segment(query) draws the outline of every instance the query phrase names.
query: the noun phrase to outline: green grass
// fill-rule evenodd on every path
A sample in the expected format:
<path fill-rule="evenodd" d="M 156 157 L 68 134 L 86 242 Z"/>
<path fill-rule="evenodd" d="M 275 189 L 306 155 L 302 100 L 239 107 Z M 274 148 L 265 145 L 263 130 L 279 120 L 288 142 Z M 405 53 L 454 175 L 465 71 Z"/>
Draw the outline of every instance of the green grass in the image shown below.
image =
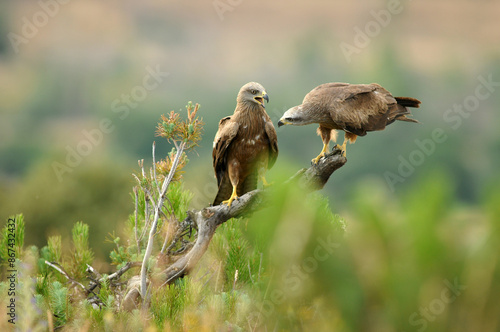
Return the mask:
<path fill-rule="evenodd" d="M 304 197 L 300 191 L 283 189 L 273 193 L 269 207 L 245 219 L 230 220 L 218 229 L 207 252 L 192 274 L 169 286 L 153 290 L 149 309 L 145 311 L 122 312 L 116 310 L 119 299 L 114 291 L 105 285 L 98 294 L 105 305 L 102 309 L 93 308 L 61 275 L 34 263 L 43 257 L 56 259 L 65 255 L 57 237 L 49 238 L 49 245 L 41 250 L 31 247 L 24 250 L 20 263 L 19 298 L 34 301 L 19 301 L 18 313 L 19 326 L 48 326 L 48 314 L 52 315 L 52 325 L 70 331 L 86 327 L 96 330 L 140 331 L 150 328 L 154 330 L 258 330 L 379 331 L 497 331 L 500 326 L 498 315 L 500 303 L 496 295 L 500 290 L 500 231 L 499 186 L 493 181 L 477 206 L 464 206 L 454 199 L 454 188 L 444 174 L 436 172 L 418 182 L 417 186 L 397 196 L 386 191 L 381 183 L 370 181 L 358 185 L 347 206 L 343 206 L 342 218 L 332 212 L 327 199 L 318 193 Z M 6 294 L 8 286 L 4 280 L 0 285 L 0 293 Z M 0 301 L 3 309 L 9 297 L 3 297 Z M 0 325 L 3 329 L 9 327 L 4 319 Z M 131 272 L 124 276 L 125 280 L 135 273 Z M 88 250 L 84 243 L 76 244 Z"/>

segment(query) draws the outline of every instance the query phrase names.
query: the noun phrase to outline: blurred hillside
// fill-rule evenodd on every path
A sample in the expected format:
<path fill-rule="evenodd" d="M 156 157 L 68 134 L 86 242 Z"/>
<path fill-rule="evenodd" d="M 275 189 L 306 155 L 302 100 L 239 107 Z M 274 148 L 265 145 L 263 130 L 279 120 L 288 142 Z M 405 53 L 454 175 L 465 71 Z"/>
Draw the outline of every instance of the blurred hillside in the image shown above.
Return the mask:
<path fill-rule="evenodd" d="M 8 215 L 23 212 L 27 221 L 27 242 L 42 245 L 47 233 L 56 231 L 68 235 L 73 223 L 80 220 L 89 224 L 94 233 L 90 245 L 101 246 L 106 234 L 134 210 L 130 194 L 138 159 L 151 163 L 151 143 L 156 139 L 158 156 L 164 155 L 172 148 L 153 136 L 156 123 L 162 113 L 182 109 L 189 99 L 202 105 L 200 112 L 206 123 L 204 139 L 186 170 L 185 181 L 195 195 L 193 207 L 206 206 L 213 198 L 215 187 L 211 166 L 212 141 L 220 118 L 233 113 L 238 88 L 248 81 L 258 81 L 265 86 L 270 96 L 268 112 L 275 123 L 286 109 L 300 103 L 307 92 L 321 83 L 336 81 L 359 83 L 377 82 L 396 95 L 420 98 L 423 106 L 413 112 L 420 125 L 397 123 L 378 133 L 372 133 L 348 147 L 348 164 L 337 172 L 324 191 L 337 211 L 354 195 L 352 188 L 363 183 L 387 185 L 395 198 L 436 169 L 448 174 L 456 189 L 455 198 L 459 203 L 474 204 L 485 185 L 498 173 L 500 141 L 498 107 L 500 96 L 497 85 L 484 86 L 483 81 L 500 82 L 500 3 L 495 1 L 452 0 L 403 2 L 391 13 L 391 1 L 241 1 L 236 7 L 225 1 L 143 1 L 104 2 L 89 0 L 60 4 L 55 1 L 17 1 L 0 3 L 0 214 L 5 220 Z M 285 172 L 292 174 L 319 153 L 321 145 L 314 126 L 279 128 L 280 157 L 270 175 Z M 387 181 L 387 171 L 400 177 L 398 182 Z M 401 174 L 402 159 L 414 165 Z M 483 94 L 489 92 L 487 97 L 478 99 L 476 93 L 479 85 Z M 346 56 L 345 45 L 355 48 L 356 52 Z M 436 129 L 441 133 L 439 142 L 432 138 Z M 433 148 L 423 143 L 433 139 Z"/>

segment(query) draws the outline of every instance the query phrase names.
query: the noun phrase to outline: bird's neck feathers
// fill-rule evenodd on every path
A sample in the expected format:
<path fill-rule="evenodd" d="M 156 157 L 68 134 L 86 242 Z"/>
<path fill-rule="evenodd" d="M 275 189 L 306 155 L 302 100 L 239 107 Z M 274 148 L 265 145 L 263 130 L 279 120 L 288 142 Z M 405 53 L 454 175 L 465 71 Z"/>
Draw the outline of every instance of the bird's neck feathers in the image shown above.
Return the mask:
<path fill-rule="evenodd" d="M 331 122 L 331 116 L 329 116 L 329 112 L 324 112 L 315 105 L 307 104 L 302 104 L 301 107 L 301 112 L 304 116 L 303 117 L 308 120 L 308 122 L 303 124 L 320 123 L 326 123 Z"/>
<path fill-rule="evenodd" d="M 234 116 L 240 119 L 240 121 L 255 121 L 263 117 L 267 118 L 268 116 L 264 108 L 256 103 L 250 102 L 244 102 L 242 103 L 238 103 L 234 113 Z"/>

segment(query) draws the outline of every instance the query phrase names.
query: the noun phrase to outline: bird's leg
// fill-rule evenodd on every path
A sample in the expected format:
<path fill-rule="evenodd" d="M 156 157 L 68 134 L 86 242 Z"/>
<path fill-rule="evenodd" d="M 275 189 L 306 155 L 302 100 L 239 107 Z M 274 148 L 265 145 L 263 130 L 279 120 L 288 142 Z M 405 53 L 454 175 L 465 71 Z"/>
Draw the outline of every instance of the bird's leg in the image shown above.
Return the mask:
<path fill-rule="evenodd" d="M 328 151 L 329 143 L 332 138 L 335 139 L 336 135 L 336 131 L 322 126 L 321 123 L 317 130 L 317 134 L 322 138 L 323 144 L 323 148 L 319 155 L 315 158 L 311 160 L 313 164 L 317 164 L 321 158 L 325 156 L 325 155 Z"/>
<path fill-rule="evenodd" d="M 341 150 L 344 157 L 346 157 L 346 149 L 347 141 L 349 141 L 345 138 L 341 147 Z"/>
<path fill-rule="evenodd" d="M 233 185 L 233 190 L 231 195 L 229 199 L 221 202 L 221 204 L 227 204 L 229 208 L 230 208 L 233 201 L 238 198 L 237 193 L 237 186 Z"/>
<path fill-rule="evenodd" d="M 265 176 L 261 176 L 261 180 L 263 184 L 264 188 L 265 187 L 271 186 L 270 185 L 266 180 Z"/>
<path fill-rule="evenodd" d="M 340 149 L 343 156 L 346 157 L 346 148 L 347 142 L 353 143 L 356 141 L 357 135 L 351 133 L 345 132 L 345 135 L 344 140 L 342 145 L 340 147 L 337 143 L 336 147 L 337 147 Z"/>
<path fill-rule="evenodd" d="M 233 201 L 238 198 L 237 193 L 237 189 L 239 182 L 239 173 L 240 165 L 238 161 L 234 160 L 228 163 L 228 172 L 229 178 L 233 188 L 232 193 L 229 199 L 222 202 L 220 203 L 223 204 L 227 204 L 229 208 L 230 208 Z"/>
<path fill-rule="evenodd" d="M 267 166 L 268 161 L 266 157 L 263 161 L 262 159 L 258 165 L 258 176 L 261 180 L 264 188 L 268 187 L 273 183 L 268 183 L 265 177 Z"/>
<path fill-rule="evenodd" d="M 345 137 L 342 145 L 338 145 L 337 143 L 336 148 L 337 148 L 341 150 L 341 154 L 345 157 L 346 157 L 346 146 L 348 139 L 346 138 Z"/>
<path fill-rule="evenodd" d="M 328 143 L 324 143 L 322 151 L 320 153 L 316 158 L 312 159 L 312 163 L 315 164 L 317 164 L 321 158 L 325 156 L 325 155 L 328 151 Z"/>

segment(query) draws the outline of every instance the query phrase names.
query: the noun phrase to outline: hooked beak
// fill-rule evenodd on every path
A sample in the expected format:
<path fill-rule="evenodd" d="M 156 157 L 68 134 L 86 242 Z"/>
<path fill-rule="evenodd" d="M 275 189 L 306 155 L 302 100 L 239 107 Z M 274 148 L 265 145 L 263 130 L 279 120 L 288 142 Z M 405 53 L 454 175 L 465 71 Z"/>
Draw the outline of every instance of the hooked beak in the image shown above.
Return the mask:
<path fill-rule="evenodd" d="M 256 100 L 265 108 L 264 100 L 266 100 L 269 104 L 269 98 L 268 94 L 264 91 L 261 96 L 257 96 L 253 98 Z"/>
<path fill-rule="evenodd" d="M 282 120 L 281 118 L 278 122 L 278 127 L 282 127 L 280 126 L 291 124 L 290 122 L 282 118 Z"/>
<path fill-rule="evenodd" d="M 264 98 L 269 104 L 269 97 L 267 93 L 265 91 L 262 96 L 262 98 Z"/>

